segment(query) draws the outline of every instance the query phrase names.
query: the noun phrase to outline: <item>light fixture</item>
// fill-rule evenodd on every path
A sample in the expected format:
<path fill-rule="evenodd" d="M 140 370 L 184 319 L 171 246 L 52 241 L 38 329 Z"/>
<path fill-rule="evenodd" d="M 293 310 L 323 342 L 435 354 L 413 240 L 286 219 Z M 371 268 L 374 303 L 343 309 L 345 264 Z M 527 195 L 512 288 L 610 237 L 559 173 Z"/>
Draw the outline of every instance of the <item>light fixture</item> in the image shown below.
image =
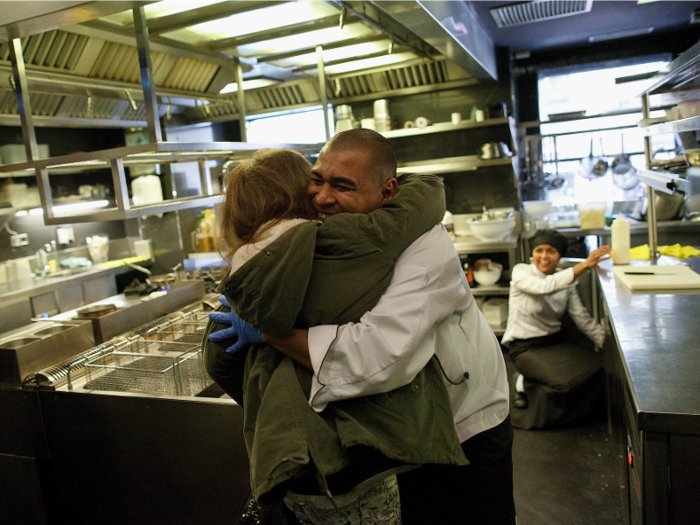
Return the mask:
<path fill-rule="evenodd" d="M 638 28 L 629 30 L 624 30 L 615 32 L 596 35 L 593 35 L 589 37 L 588 41 L 592 43 L 597 42 L 617 39 L 648 34 L 652 32 L 655 29 L 652 27 L 646 27 L 642 28 Z"/>
<path fill-rule="evenodd" d="M 280 83 L 279 80 L 266 77 L 254 77 L 256 78 L 245 79 L 243 82 L 243 87 L 244 91 L 268 86 Z M 235 82 L 226 85 L 219 93 L 224 94 L 237 92 L 238 88 L 238 84 Z"/>
<path fill-rule="evenodd" d="M 360 59 L 364 56 L 385 52 L 388 48 L 390 40 L 385 39 L 379 41 L 350 45 L 339 48 L 327 50 L 323 49 L 323 56 L 324 62 L 329 63 L 341 60 L 355 58 Z M 315 52 L 277 60 L 271 60 L 270 64 L 280 67 L 296 67 L 314 64 L 317 64 L 318 58 Z"/>
<path fill-rule="evenodd" d="M 287 2 L 277 5 L 240 13 L 169 32 L 162 34 L 169 38 L 195 45 L 204 42 L 212 42 L 228 38 L 254 34 L 287 26 L 319 19 L 334 15 L 339 15 L 338 9 L 324 2 Z"/>
<path fill-rule="evenodd" d="M 254 57 L 282 52 L 290 50 L 297 50 L 315 47 L 321 41 L 325 45 L 346 40 L 367 37 L 377 32 L 361 23 L 353 23 L 345 26 L 342 30 L 338 27 L 326 28 L 268 40 L 237 46 L 236 53 L 243 57 Z"/>
<path fill-rule="evenodd" d="M 418 58 L 414 53 L 410 52 L 403 52 L 405 53 L 389 54 L 378 57 L 363 59 L 325 67 L 326 74 L 338 74 L 365 69 L 390 65 L 411 60 Z"/>
<path fill-rule="evenodd" d="M 52 211 L 58 215 L 64 215 L 77 212 L 100 208 L 103 208 L 109 205 L 109 200 L 94 200 L 96 201 L 82 202 L 53 206 Z M 43 215 L 43 208 L 35 208 L 29 210 L 29 215 Z"/>
<path fill-rule="evenodd" d="M 197 0 L 196 6 L 193 6 L 191 2 L 184 2 L 181 0 L 165 0 L 144 6 L 146 17 L 149 20 L 155 19 L 180 13 L 191 10 L 195 7 L 199 8 L 213 4 L 220 3 L 224 0 Z M 125 26 L 133 23 L 133 13 L 132 8 L 127 10 L 101 18 L 103 19 L 119 25 Z"/>

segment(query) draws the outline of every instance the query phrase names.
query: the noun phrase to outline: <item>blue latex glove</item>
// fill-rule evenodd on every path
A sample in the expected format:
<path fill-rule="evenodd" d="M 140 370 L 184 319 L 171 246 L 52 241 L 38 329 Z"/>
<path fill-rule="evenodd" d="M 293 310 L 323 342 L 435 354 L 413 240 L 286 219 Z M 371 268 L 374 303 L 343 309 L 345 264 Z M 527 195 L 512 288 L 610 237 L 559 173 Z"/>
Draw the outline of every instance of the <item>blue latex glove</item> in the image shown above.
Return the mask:
<path fill-rule="evenodd" d="M 209 340 L 213 342 L 221 343 L 229 340 L 234 343 L 225 350 L 228 352 L 236 352 L 250 344 L 263 342 L 260 332 L 251 325 L 239 317 L 232 309 L 230 312 L 213 312 L 209 314 L 209 318 L 216 323 L 225 324 L 231 324 L 230 328 L 222 329 L 209 335 Z M 225 306 L 231 308 L 223 294 L 218 300 Z"/>

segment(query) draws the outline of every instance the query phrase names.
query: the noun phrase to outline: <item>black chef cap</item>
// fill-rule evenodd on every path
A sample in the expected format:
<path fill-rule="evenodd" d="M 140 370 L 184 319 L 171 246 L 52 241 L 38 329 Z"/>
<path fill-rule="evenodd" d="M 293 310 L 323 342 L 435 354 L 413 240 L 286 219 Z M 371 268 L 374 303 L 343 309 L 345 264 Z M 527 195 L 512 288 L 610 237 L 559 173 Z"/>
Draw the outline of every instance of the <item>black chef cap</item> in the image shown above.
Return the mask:
<path fill-rule="evenodd" d="M 556 249 L 559 253 L 560 257 L 563 257 L 568 247 L 568 242 L 565 236 L 553 229 L 545 229 L 536 231 L 530 242 L 533 251 L 538 246 L 542 244 L 547 244 Z"/>

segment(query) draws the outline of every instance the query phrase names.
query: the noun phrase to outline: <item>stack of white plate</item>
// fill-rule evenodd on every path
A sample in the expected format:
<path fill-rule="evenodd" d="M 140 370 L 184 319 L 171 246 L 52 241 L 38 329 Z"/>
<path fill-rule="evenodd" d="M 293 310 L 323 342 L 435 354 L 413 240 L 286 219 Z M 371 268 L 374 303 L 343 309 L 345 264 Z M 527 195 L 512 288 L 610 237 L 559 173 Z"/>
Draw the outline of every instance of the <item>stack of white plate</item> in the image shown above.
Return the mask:
<path fill-rule="evenodd" d="M 27 161 L 26 150 L 24 144 L 7 144 L 0 147 L 0 156 L 2 164 L 12 164 L 23 163 Z M 48 144 L 38 144 L 38 159 L 45 159 L 50 157 Z"/>

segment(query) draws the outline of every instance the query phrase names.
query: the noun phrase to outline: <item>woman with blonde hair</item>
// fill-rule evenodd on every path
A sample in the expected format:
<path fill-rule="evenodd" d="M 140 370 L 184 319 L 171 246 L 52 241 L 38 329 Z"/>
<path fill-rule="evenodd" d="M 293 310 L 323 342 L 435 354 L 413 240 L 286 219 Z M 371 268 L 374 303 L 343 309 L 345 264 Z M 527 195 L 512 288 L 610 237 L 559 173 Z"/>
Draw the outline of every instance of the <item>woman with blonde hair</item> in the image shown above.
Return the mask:
<path fill-rule="evenodd" d="M 403 176 L 399 181 L 399 192 L 382 207 L 368 214 L 343 213 L 318 221 L 307 194 L 312 168 L 300 154 L 286 150 L 262 150 L 230 173 L 221 229 L 227 248 L 225 253 L 233 268 L 218 290 L 226 297 L 223 308 L 213 314 L 204 340 L 208 372 L 245 409 L 244 433 L 250 459 L 252 495 L 262 507 L 271 508 L 283 500 L 302 524 L 400 524 L 401 518 L 396 473 L 423 463 L 467 465 L 454 426 L 452 412 L 439 363 L 434 357 L 410 384 L 388 393 L 331 403 L 320 413 L 308 405 L 312 372 L 253 336 L 247 345 L 217 337 L 239 316 L 262 333 L 283 336 L 295 328 L 357 321 L 377 303 L 392 277 L 395 259 L 416 239 L 441 221 L 445 210 L 443 184 L 434 176 Z"/>

